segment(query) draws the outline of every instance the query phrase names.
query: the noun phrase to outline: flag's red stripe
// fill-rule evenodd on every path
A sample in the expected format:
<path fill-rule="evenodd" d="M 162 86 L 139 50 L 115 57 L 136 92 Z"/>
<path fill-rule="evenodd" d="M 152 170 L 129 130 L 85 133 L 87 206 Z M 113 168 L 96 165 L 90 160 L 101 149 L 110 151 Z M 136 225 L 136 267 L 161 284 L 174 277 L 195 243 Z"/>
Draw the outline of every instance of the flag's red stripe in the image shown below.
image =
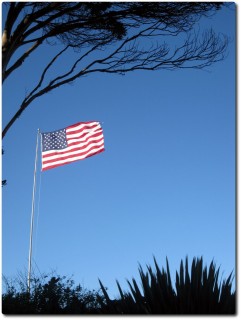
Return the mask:
<path fill-rule="evenodd" d="M 81 152 L 77 153 L 72 155 L 71 154 L 67 156 L 63 156 L 53 159 L 49 160 L 45 160 L 43 159 L 42 163 L 45 164 L 52 163 L 52 162 L 65 160 L 71 158 L 77 157 L 83 155 L 84 155 L 92 150 L 98 148 L 96 147 L 100 148 L 105 145 L 104 144 L 104 143 L 98 146 L 95 145 L 91 147 L 91 148 L 87 150 L 89 151 Z"/>
<path fill-rule="evenodd" d="M 71 163 L 77 161 L 81 160 L 79 159 L 75 159 L 77 160 L 71 160 L 67 162 L 57 164 L 48 166 L 44 168 L 42 168 L 42 171 L 46 171 L 46 170 L 54 168 L 60 166 Z M 95 155 L 104 151 L 105 151 L 104 147 L 103 149 L 101 149 L 95 152 L 90 154 L 87 156 L 85 157 L 87 158 L 91 156 Z"/>
<path fill-rule="evenodd" d="M 43 152 L 42 157 L 43 158 L 47 158 L 51 156 L 63 155 L 64 154 L 69 153 L 80 150 L 87 148 L 89 144 L 101 142 L 99 141 L 103 140 L 103 137 L 99 138 L 101 139 L 96 139 L 88 142 L 83 145 L 84 146 L 73 148 L 74 149 L 64 151 L 66 149 L 63 149 L 63 151 L 58 151 L 59 152 L 54 151 L 51 153 L 44 154 Z M 71 146 L 77 144 L 81 143 L 79 142 L 77 142 L 75 143 L 70 144 L 67 146 Z M 86 153 L 89 151 L 84 152 Z M 56 159 L 57 161 L 57 158 Z"/>

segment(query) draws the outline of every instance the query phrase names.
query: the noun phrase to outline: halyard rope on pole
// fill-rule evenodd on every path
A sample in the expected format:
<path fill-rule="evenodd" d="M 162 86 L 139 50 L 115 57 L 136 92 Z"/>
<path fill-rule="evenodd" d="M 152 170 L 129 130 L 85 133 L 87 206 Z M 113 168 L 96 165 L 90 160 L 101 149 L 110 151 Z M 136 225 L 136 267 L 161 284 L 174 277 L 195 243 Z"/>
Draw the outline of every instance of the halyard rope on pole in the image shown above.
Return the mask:
<path fill-rule="evenodd" d="M 40 174 L 39 183 L 37 183 L 37 187 L 35 188 L 39 189 L 37 199 L 37 205 L 35 206 L 36 210 L 36 221 L 35 226 L 36 224 L 35 231 L 35 246 L 33 246 L 34 255 L 33 259 L 35 260 L 36 259 L 37 249 L 37 245 L 38 229 L 39 223 L 40 207 L 40 199 L 41 185 L 42 175 L 40 171 Z"/>
<path fill-rule="evenodd" d="M 32 243 L 33 235 L 34 217 L 35 202 L 36 184 L 36 173 L 37 169 L 38 151 L 38 144 L 40 132 L 39 128 L 37 133 L 36 152 L 35 158 L 34 177 L 33 185 L 32 204 L 31 220 L 30 229 L 30 239 L 29 250 L 28 269 L 28 282 L 27 284 L 28 288 L 28 292 L 30 292 L 31 273 L 32 261 Z"/>

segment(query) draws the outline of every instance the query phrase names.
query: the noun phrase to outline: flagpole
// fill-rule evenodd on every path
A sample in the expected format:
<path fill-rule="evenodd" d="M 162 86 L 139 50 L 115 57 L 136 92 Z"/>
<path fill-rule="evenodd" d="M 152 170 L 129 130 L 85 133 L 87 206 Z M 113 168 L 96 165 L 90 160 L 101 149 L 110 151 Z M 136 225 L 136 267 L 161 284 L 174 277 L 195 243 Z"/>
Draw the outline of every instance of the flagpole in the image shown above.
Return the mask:
<path fill-rule="evenodd" d="M 29 250 L 28 269 L 28 280 L 27 284 L 28 288 L 28 292 L 30 292 L 31 273 L 32 261 L 32 240 L 33 236 L 34 218 L 35 201 L 36 185 L 36 173 L 37 169 L 38 151 L 38 145 L 40 132 L 39 128 L 37 133 L 36 152 L 35 158 L 34 177 L 33 184 L 32 203 L 31 221 L 30 228 L 30 239 Z"/>

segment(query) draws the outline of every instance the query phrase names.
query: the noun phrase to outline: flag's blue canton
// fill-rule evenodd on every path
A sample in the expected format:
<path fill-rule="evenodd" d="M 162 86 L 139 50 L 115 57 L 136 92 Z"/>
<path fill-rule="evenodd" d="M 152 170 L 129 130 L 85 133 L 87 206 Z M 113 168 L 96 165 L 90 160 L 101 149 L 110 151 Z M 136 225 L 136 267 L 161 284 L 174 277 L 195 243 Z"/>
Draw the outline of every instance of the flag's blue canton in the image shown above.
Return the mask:
<path fill-rule="evenodd" d="M 42 133 L 42 151 L 57 150 L 66 148 L 68 146 L 66 138 L 66 131 L 65 129 L 61 129 L 53 132 L 46 133 Z"/>

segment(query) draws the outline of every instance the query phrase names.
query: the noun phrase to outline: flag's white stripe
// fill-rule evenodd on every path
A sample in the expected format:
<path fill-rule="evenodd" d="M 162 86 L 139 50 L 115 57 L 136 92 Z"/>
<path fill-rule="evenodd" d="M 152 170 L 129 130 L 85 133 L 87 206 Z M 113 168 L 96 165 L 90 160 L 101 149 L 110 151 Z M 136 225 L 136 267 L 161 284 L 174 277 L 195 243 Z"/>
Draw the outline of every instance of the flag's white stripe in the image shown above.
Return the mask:
<path fill-rule="evenodd" d="M 43 156 L 46 155 L 53 153 L 53 152 L 58 153 L 59 153 L 72 150 L 72 149 L 84 147 L 83 146 L 90 143 L 90 141 L 102 139 L 102 140 L 104 139 L 103 134 L 102 132 L 101 134 L 95 137 L 92 137 L 90 136 L 87 141 L 83 142 L 81 141 L 84 139 L 76 139 L 77 143 L 79 140 L 79 143 L 72 146 L 67 147 L 63 149 L 56 150 L 52 149 L 53 150 L 43 151 L 42 154 Z"/>
<path fill-rule="evenodd" d="M 74 161 L 83 159 L 87 157 L 89 155 L 96 152 L 102 150 L 100 149 L 104 149 L 104 148 L 103 144 L 101 147 L 93 149 L 87 153 L 83 155 L 71 158 L 70 158 L 63 160 L 56 161 L 45 164 L 43 162 L 42 167 L 42 169 L 46 168 L 50 166 L 61 164 L 62 164 Z"/>
<path fill-rule="evenodd" d="M 61 157 L 65 157 L 76 154 L 80 153 L 84 153 L 88 152 L 88 150 L 92 147 L 96 145 L 97 146 L 99 146 L 104 143 L 103 138 L 100 142 L 96 143 L 97 142 L 88 144 L 88 146 L 86 148 L 74 151 L 66 152 L 63 154 L 56 155 L 50 156 L 43 158 L 43 162 L 48 161 L 53 159 L 57 159 Z"/>
<path fill-rule="evenodd" d="M 79 125 L 72 128 L 68 128 L 67 126 L 66 131 L 66 132 L 70 132 L 74 131 L 79 130 L 85 127 L 87 128 L 94 125 L 101 127 L 100 126 L 99 122 L 91 122 L 89 123 L 84 123 Z"/>
<path fill-rule="evenodd" d="M 88 129 L 81 131 L 83 132 L 77 133 L 73 133 L 71 134 L 66 132 L 67 140 L 74 138 L 82 139 L 82 140 L 86 138 L 86 137 L 94 134 L 100 132 L 102 132 L 102 128 L 98 128 L 98 130 L 94 129 Z M 84 137 L 80 138 L 77 137 L 79 137 L 85 133 L 87 133 Z"/>

